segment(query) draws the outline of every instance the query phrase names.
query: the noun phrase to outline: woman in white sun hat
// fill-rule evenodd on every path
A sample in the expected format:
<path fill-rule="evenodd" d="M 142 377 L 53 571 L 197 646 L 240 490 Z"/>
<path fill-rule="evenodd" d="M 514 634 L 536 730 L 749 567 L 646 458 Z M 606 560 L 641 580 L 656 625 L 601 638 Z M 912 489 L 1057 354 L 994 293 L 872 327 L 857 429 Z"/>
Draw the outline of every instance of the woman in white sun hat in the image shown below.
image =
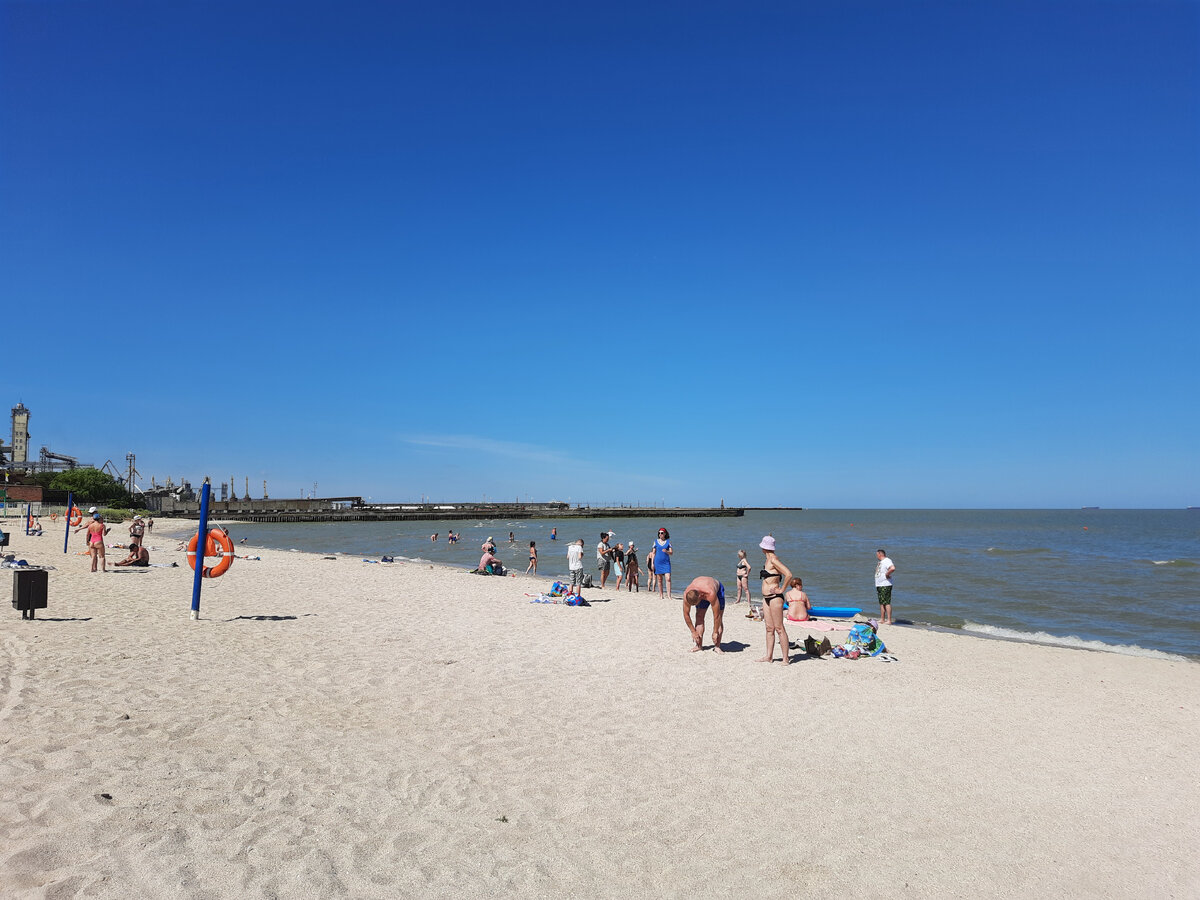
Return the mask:
<path fill-rule="evenodd" d="M 776 555 L 775 539 L 769 535 L 763 538 L 759 545 L 764 553 L 764 563 L 760 573 L 763 602 L 763 617 L 766 633 L 766 655 L 757 661 L 766 662 L 773 662 L 775 642 L 778 637 L 782 654 L 782 661 L 786 666 L 789 662 L 789 639 L 784 626 L 784 589 L 792 577 L 792 573 Z"/>

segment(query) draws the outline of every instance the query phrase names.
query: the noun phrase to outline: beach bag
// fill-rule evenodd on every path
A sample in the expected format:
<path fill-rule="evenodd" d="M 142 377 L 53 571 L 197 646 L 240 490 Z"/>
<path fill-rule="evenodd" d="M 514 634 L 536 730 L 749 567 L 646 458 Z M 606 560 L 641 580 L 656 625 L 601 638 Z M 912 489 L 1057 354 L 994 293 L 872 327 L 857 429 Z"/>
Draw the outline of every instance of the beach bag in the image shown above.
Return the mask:
<path fill-rule="evenodd" d="M 819 657 L 827 655 L 833 651 L 832 645 L 827 636 L 818 642 L 813 636 L 809 635 L 804 641 L 804 647 L 807 654 L 814 657 Z"/>
<path fill-rule="evenodd" d="M 583 578 L 582 587 L 590 589 L 594 587 L 593 579 L 591 575 L 585 575 Z"/>

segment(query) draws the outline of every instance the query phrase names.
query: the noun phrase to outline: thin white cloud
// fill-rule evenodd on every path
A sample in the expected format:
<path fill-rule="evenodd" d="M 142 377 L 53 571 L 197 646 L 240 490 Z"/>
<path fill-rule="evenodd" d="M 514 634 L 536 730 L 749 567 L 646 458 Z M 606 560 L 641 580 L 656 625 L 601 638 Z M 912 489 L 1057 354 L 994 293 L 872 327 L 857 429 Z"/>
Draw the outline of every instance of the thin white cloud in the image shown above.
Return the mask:
<path fill-rule="evenodd" d="M 576 460 L 556 449 L 544 446 L 497 440 L 473 435 L 418 435 L 401 438 L 404 442 L 412 445 L 461 450 L 478 453 L 524 460 L 537 463 L 558 465 L 579 464 Z"/>
<path fill-rule="evenodd" d="M 400 441 L 414 446 L 463 451 L 524 461 L 547 467 L 543 474 L 549 477 L 553 474 L 548 467 L 569 472 L 572 478 L 580 479 L 579 491 L 588 492 L 588 485 L 603 486 L 592 489 L 597 496 L 615 490 L 627 490 L 634 486 L 653 485 L 655 493 L 666 489 L 675 488 L 686 483 L 679 478 L 665 475 L 660 471 L 644 474 L 635 469 L 627 469 L 572 456 L 556 448 L 546 446 L 498 440 L 474 435 L 423 434 L 400 436 Z"/>

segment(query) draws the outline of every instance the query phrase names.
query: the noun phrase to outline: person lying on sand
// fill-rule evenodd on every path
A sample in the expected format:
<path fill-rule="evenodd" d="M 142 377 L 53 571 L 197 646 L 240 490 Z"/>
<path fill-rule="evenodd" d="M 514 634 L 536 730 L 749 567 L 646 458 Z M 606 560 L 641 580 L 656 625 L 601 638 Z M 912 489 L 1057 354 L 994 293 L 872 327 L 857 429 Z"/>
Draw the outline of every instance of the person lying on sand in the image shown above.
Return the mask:
<path fill-rule="evenodd" d="M 802 579 L 794 576 L 789 583 L 789 589 L 785 595 L 785 600 L 788 604 L 788 608 L 785 614 L 787 619 L 794 622 L 807 621 L 810 616 L 811 604 L 803 588 Z"/>
<path fill-rule="evenodd" d="M 722 653 L 721 640 L 723 629 L 723 614 L 725 606 L 724 588 L 720 582 L 711 577 L 702 576 L 693 580 L 684 591 L 683 616 L 692 635 L 694 646 L 691 652 L 702 651 L 706 611 L 711 607 L 713 611 L 712 638 L 715 652 Z M 696 612 L 694 625 L 691 613 L 693 607 Z"/>

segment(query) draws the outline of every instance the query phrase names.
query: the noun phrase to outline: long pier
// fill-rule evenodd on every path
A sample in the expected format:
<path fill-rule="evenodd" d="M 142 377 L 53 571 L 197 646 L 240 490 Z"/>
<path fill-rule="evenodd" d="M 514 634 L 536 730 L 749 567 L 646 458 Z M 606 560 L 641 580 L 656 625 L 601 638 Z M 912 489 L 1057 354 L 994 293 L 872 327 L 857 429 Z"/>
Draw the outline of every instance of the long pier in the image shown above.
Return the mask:
<path fill-rule="evenodd" d="M 742 517 L 746 510 L 735 507 L 698 508 L 690 507 L 613 507 L 571 506 L 565 503 L 478 503 L 368 504 L 358 497 L 342 498 L 210 501 L 209 516 L 213 518 L 258 522 L 426 521 L 454 521 L 468 519 L 568 519 Z M 199 504 L 195 502 L 177 502 L 159 511 L 162 516 L 199 519 Z"/>

